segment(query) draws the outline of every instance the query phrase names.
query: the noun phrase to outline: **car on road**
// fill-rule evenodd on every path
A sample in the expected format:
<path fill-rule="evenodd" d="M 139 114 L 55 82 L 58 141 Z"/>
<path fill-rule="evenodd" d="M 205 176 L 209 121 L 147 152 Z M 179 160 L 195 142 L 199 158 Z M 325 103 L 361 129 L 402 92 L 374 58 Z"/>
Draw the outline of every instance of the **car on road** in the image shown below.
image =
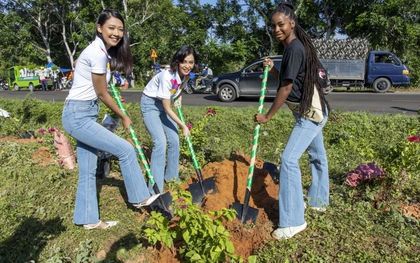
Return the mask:
<path fill-rule="evenodd" d="M 263 76 L 263 57 L 250 63 L 240 70 L 236 72 L 219 75 L 212 79 L 212 92 L 217 95 L 221 101 L 230 102 L 240 97 L 259 97 L 260 93 Z M 278 80 L 270 74 L 268 74 L 266 89 L 266 97 L 276 97 L 278 85 Z M 328 75 L 323 66 L 321 65 L 318 72 L 324 87 L 324 94 L 327 94 L 332 91 L 332 87 L 329 82 Z M 281 65 L 282 55 L 270 56 L 274 63 L 274 66 L 279 70 Z"/>

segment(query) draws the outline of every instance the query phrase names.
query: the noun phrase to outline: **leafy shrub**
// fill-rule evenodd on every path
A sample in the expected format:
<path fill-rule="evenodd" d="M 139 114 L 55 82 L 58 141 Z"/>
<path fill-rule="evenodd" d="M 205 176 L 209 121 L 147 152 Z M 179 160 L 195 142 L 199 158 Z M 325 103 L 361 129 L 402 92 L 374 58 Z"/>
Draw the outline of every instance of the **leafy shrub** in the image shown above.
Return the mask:
<path fill-rule="evenodd" d="M 177 219 L 177 225 L 171 227 L 168 220 L 159 213 L 152 211 L 151 216 L 146 223 L 149 227 L 144 232 L 150 243 L 154 245 L 158 242 L 161 242 L 170 248 L 173 247 L 173 243 L 176 238 L 181 239 L 183 243 L 179 251 L 187 262 L 225 262 L 227 258 L 241 261 L 239 257 L 234 254 L 234 248 L 233 243 L 229 240 L 230 234 L 223 226 L 223 220 L 233 220 L 236 214 L 235 210 L 223 208 L 222 211 L 209 211 L 209 215 L 205 214 L 196 204 L 192 204 L 192 198 L 190 192 L 182 190 L 178 187 L 173 193 L 173 203 L 174 215 Z"/>
<path fill-rule="evenodd" d="M 395 145 L 390 147 L 383 154 L 378 156 L 379 161 L 384 170 L 387 172 L 385 189 L 388 188 L 392 189 L 392 194 L 396 197 L 404 194 L 403 198 L 420 200 L 420 139 L 416 136 L 411 136 L 406 139 L 401 141 Z"/>

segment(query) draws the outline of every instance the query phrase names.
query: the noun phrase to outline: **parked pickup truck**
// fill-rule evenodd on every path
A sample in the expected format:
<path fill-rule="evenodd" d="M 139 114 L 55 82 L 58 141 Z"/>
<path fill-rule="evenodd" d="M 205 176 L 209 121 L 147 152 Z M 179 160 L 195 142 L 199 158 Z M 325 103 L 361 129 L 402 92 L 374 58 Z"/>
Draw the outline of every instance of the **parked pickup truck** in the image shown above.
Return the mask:
<path fill-rule="evenodd" d="M 330 82 L 333 87 L 371 87 L 377 92 L 383 93 L 388 91 L 393 86 L 408 85 L 410 81 L 409 70 L 406 65 L 408 62 L 408 58 L 404 63 L 394 54 L 388 51 L 370 51 L 367 55 L 366 59 L 320 59 L 327 69 Z"/>

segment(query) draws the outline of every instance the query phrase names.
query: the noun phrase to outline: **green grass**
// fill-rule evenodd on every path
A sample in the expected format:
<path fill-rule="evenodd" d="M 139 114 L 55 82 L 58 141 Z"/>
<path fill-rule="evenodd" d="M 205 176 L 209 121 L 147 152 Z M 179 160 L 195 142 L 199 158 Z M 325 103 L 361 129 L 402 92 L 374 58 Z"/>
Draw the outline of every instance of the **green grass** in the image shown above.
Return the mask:
<path fill-rule="evenodd" d="M 390 182 L 383 182 L 366 184 L 354 189 L 345 184 L 346 174 L 361 164 L 373 161 L 381 162 L 393 148 L 410 136 L 418 134 L 419 118 L 402 115 L 374 115 L 364 112 L 353 113 L 333 111 L 323 133 L 329 162 L 331 189 L 331 204 L 326 213 L 319 213 L 309 210 L 305 213 L 309 228 L 288 241 L 272 241 L 255 253 L 259 262 L 420 262 L 420 249 L 419 220 L 403 216 L 398 207 L 399 202 L 419 201 L 420 178 L 418 173 L 413 172 L 408 183 L 411 187 L 397 185 L 399 174 L 389 174 Z M 0 223 L 0 262 L 96 262 L 151 262 L 151 251 L 143 233 L 145 219 L 127 203 L 125 190 L 117 161 L 113 159 L 112 176 L 101 180 L 98 187 L 101 218 L 121 221 L 117 226 L 106 231 L 86 231 L 72 223 L 72 217 L 77 181 L 77 170 L 68 171 L 54 163 L 44 166 L 38 165 L 31 156 L 41 147 L 37 142 L 23 144 L 2 140 L 0 144 L 0 173 L 2 177 L 0 183 Z M 187 123 L 197 124 L 207 117 L 207 124 L 199 131 L 202 136 L 199 147 L 195 148 L 202 166 L 207 162 L 220 161 L 230 157 L 233 151 L 241 151 L 249 155 L 254 125 L 252 120 L 257 108 L 209 107 L 195 107 L 183 106 L 183 113 Z M 20 134 L 30 130 L 36 131 L 53 127 L 61 129 L 61 115 L 62 103 L 50 103 L 31 98 L 16 100 L 0 98 L 0 108 L 7 110 L 13 118 L 0 118 L 0 137 Z M 268 124 L 262 125 L 261 132 L 267 132 L 260 136 L 258 158 L 271 162 L 277 162 L 286 143 L 294 121 L 289 110 L 281 110 Z M 127 109 L 141 143 L 150 147 L 152 142 L 143 124 L 138 104 L 130 103 Z M 310 173 L 308 159 L 305 154 L 301 161 L 303 187 L 307 188 L 310 183 Z M 181 173 L 182 181 L 195 173 L 188 154 L 183 154 L 180 161 L 188 168 Z M 415 163 L 419 162 L 420 154 L 409 156 L 408 161 Z M 208 108 L 214 108 L 217 115 L 204 117 Z M 115 133 L 128 138 L 125 132 L 120 126 Z M 97 259 L 104 249 L 109 250 L 104 259 Z M 103 104 L 100 114 L 101 119 L 105 111 Z"/>

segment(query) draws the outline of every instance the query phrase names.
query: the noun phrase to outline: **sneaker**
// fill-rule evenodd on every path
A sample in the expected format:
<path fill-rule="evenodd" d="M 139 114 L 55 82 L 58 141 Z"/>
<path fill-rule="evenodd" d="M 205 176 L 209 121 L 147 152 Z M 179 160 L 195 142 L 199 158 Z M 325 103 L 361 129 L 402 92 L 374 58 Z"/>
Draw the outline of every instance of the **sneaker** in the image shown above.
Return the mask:
<path fill-rule="evenodd" d="M 104 221 L 99 221 L 98 223 L 94 224 L 89 224 L 83 225 L 83 226 L 85 230 L 102 229 L 106 229 L 114 226 L 119 222 L 117 221 L 108 221 L 102 222 Z"/>
<path fill-rule="evenodd" d="M 292 227 L 278 228 L 272 233 L 272 237 L 278 240 L 281 239 L 288 239 L 292 237 L 298 233 L 302 231 L 307 227 L 307 223 L 305 221 L 305 223 L 299 226 Z"/>
<path fill-rule="evenodd" d="M 148 198 L 140 203 L 134 204 L 133 205 L 134 207 L 139 208 L 146 206 L 148 206 L 154 202 L 161 194 L 155 194 L 157 195 L 153 195 Z"/>

